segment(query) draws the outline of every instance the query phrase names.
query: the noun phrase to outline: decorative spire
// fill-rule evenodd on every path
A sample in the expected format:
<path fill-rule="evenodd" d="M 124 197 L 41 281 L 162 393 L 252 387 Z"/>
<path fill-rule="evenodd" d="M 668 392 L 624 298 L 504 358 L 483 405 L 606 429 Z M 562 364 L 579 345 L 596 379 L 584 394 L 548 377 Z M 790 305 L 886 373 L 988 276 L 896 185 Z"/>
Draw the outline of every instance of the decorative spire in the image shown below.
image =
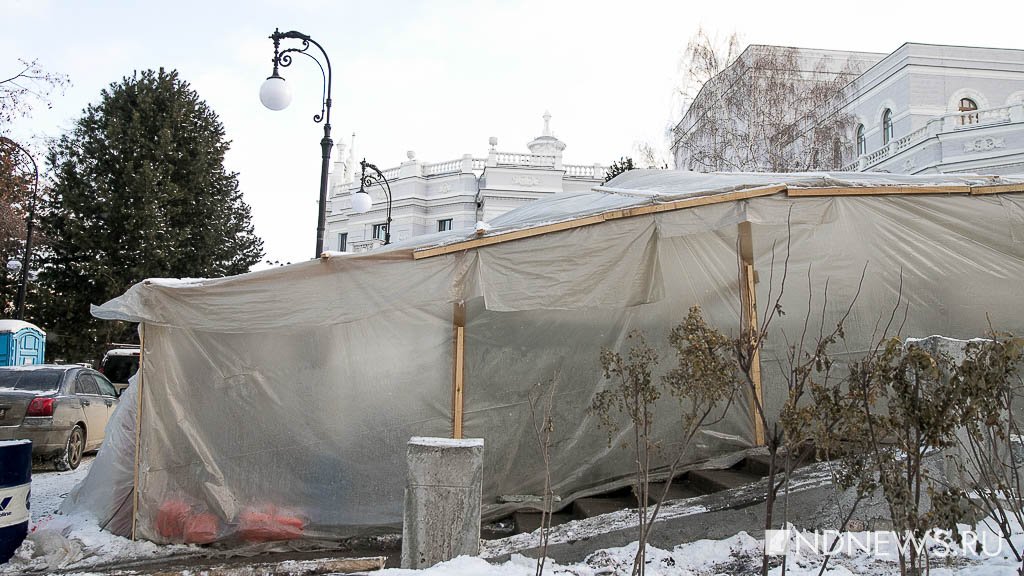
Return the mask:
<path fill-rule="evenodd" d="M 544 122 L 543 133 L 527 144 L 532 154 L 553 155 L 560 155 L 562 150 L 566 147 L 565 143 L 561 141 L 551 133 L 550 126 L 550 122 L 551 116 L 550 112 L 546 111 L 543 116 Z"/>

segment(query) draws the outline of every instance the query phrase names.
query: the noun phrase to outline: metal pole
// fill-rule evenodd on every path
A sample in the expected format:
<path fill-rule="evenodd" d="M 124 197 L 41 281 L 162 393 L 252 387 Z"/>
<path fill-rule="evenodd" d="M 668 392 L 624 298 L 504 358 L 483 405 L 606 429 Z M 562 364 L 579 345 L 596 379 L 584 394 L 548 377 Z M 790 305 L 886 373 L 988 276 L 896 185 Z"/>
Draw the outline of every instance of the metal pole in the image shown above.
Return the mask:
<path fill-rule="evenodd" d="M 328 183 L 328 172 L 333 142 L 330 136 L 330 124 L 326 123 L 324 127 L 324 136 L 321 141 L 322 153 L 322 160 L 320 180 L 319 203 L 317 230 L 316 257 L 319 257 L 323 252 L 324 239 L 326 223 L 326 207 Z"/>
<path fill-rule="evenodd" d="M 24 259 L 20 283 L 17 298 L 17 312 L 16 319 L 23 320 L 24 318 L 25 305 L 32 252 L 33 246 L 32 247 L 34 224 L 35 208 L 38 189 L 38 170 L 33 160 L 34 170 L 34 180 L 33 193 L 28 212 L 26 227 L 26 240 L 24 252 Z"/>
<path fill-rule="evenodd" d="M 374 164 L 367 162 L 364 158 L 361 162 L 361 174 L 360 181 L 361 185 L 360 192 L 367 186 L 380 185 L 386 194 L 387 202 L 384 245 L 390 244 L 390 227 L 392 220 L 391 214 L 392 210 L 392 196 L 389 182 L 383 174 Z M 370 168 L 378 176 L 367 175 L 365 169 Z"/>
<path fill-rule="evenodd" d="M 16 299 L 16 319 L 23 320 L 32 250 L 35 208 L 37 199 L 39 178 L 38 166 L 33 157 L 24 147 L 7 137 L 0 137 L 0 141 L 7 143 L 23 153 L 32 163 L 34 171 L 34 179 L 33 190 L 26 222 L 26 239 L 20 279 Z"/>
<path fill-rule="evenodd" d="M 324 81 L 321 113 L 313 116 L 316 123 L 324 122 L 324 135 L 321 141 L 322 157 L 318 206 L 316 249 L 314 258 L 319 258 L 323 251 L 324 239 L 326 224 L 326 208 L 330 157 L 333 146 L 333 141 L 330 136 L 330 114 L 331 110 L 332 70 L 329 58 L 322 46 L 308 35 L 295 31 L 281 32 L 277 28 L 270 37 L 274 41 L 275 53 L 273 61 L 274 65 L 274 74 L 277 75 L 278 67 L 287 67 L 292 63 L 291 53 L 299 53 L 310 57 L 321 69 Z M 279 41 L 284 38 L 295 39 L 302 41 L 302 48 L 291 48 L 278 52 Z M 314 56 L 307 52 L 311 44 L 318 48 L 323 57 L 326 67 Z"/>

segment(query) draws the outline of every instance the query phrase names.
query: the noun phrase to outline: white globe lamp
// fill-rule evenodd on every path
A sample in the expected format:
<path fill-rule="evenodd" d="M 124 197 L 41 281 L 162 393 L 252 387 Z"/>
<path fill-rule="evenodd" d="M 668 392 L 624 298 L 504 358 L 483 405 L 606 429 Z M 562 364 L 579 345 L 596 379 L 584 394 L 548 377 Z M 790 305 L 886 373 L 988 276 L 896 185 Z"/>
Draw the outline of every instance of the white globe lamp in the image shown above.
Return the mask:
<path fill-rule="evenodd" d="M 360 214 L 368 212 L 372 206 L 372 199 L 368 193 L 362 189 L 353 195 L 352 204 L 352 208 L 355 213 L 360 213 Z"/>
<path fill-rule="evenodd" d="M 11 259 L 6 264 L 7 269 L 12 272 L 17 272 L 21 270 L 22 265 L 19 260 Z"/>
<path fill-rule="evenodd" d="M 285 109 L 290 103 L 292 99 L 292 92 L 290 86 L 286 83 L 284 78 L 275 73 L 264 81 L 260 88 L 260 99 L 264 106 L 271 110 L 278 111 Z"/>

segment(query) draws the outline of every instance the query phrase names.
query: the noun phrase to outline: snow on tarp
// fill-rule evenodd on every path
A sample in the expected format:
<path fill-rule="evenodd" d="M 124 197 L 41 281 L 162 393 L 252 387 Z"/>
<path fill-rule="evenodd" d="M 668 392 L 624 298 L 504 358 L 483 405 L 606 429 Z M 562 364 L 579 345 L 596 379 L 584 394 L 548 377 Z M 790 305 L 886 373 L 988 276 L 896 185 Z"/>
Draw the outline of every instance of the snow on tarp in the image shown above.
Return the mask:
<path fill-rule="evenodd" d="M 401 521 L 406 443 L 413 436 L 450 437 L 453 427 L 453 324 L 464 321 L 464 436 L 485 439 L 484 513 L 490 518 L 511 510 L 500 496 L 542 493 L 543 471 L 527 397 L 536 384 L 556 380 L 552 486 L 563 502 L 628 483 L 631 466 L 620 437 L 609 438 L 588 408 L 595 393 L 606 387 L 597 357 L 602 347 L 622 350 L 632 329 L 643 330 L 668 367 L 674 357 L 665 336 L 693 305 L 700 305 L 711 323 L 735 335 L 740 315 L 737 256 L 740 223 L 750 223 L 759 310 L 780 294 L 777 286 L 787 260 L 789 281 L 780 303 L 786 311 L 762 352 L 765 396 L 770 414 L 780 410 L 786 384 L 771 367 L 785 355 L 785 334 L 799 334 L 809 298 L 814 302 L 809 323 L 833 325 L 847 310 L 866 264 L 865 283 L 847 321 L 843 355 L 866 349 L 882 315 L 901 298 L 910 305 L 904 332 L 972 338 L 988 330 L 987 313 L 999 329 L 1024 334 L 1024 316 L 1017 294 L 1024 267 L 1024 194 L 924 194 L 885 196 L 790 197 L 782 193 L 619 218 L 563 230 L 416 260 L 413 251 L 478 238 L 473 229 L 416 238 L 365 254 L 336 256 L 234 277 L 185 283 L 146 281 L 93 311 L 99 317 L 143 322 L 144 344 L 138 477 L 138 534 L 159 542 L 182 542 L 182 522 L 201 523 L 220 539 L 272 536 L 328 537 Z M 867 174 L 697 174 L 667 171 L 631 171 L 588 193 L 553 195 L 496 218 L 485 237 L 626 209 L 765 187 L 983 186 L 1024 183 L 1023 178 L 943 175 L 920 177 Z M 748 449 L 754 442 L 748 403 L 741 401 L 692 445 L 687 468 Z M 669 454 L 678 437 L 677 409 L 668 397 L 656 415 L 655 434 Z M 822 305 L 825 280 L 830 288 L 826 305 Z"/>

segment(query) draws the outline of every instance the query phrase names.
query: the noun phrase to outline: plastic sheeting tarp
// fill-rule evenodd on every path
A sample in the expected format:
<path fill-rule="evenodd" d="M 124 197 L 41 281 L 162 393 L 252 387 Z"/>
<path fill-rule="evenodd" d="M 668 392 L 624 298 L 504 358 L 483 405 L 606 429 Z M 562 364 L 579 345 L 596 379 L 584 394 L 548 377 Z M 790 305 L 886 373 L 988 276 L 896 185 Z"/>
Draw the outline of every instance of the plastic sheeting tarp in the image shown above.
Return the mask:
<path fill-rule="evenodd" d="M 94 517 L 100 527 L 117 535 L 127 537 L 131 535 L 136 451 L 137 375 L 133 375 L 129 380 L 129 386 L 125 388 L 105 430 L 104 442 L 90 468 L 89 473 L 84 480 L 73 488 L 61 504 L 60 513 L 84 512 Z"/>
<path fill-rule="evenodd" d="M 633 467 L 620 435 L 610 439 L 587 409 L 596 393 L 606 387 L 597 358 L 601 347 L 624 348 L 630 330 L 641 329 L 663 357 L 661 372 L 672 366 L 666 335 L 692 305 L 701 305 L 710 321 L 733 335 L 739 331 L 738 223 L 751 222 L 759 310 L 778 296 L 788 246 L 788 280 L 780 303 L 789 314 L 779 319 L 762 355 L 766 403 L 777 412 L 785 395 L 777 364 L 803 325 L 810 299 L 810 324 L 832 326 L 849 305 L 866 265 L 865 280 L 837 355 L 857 354 L 876 338 L 900 295 L 910 304 L 904 333 L 971 337 L 988 330 L 988 313 L 998 328 L 1024 334 L 1018 284 L 1024 275 L 1024 194 L 979 195 L 955 194 L 791 198 L 781 194 L 625 218 L 413 261 L 413 248 L 446 245 L 476 237 L 472 230 L 433 235 L 365 255 L 339 256 L 231 278 L 197 281 L 148 280 L 93 311 L 98 317 L 143 322 L 144 346 L 137 512 L 139 536 L 160 542 L 190 541 L 181 524 L 203 520 L 219 540 L 273 537 L 333 537 L 355 529 L 399 523 L 405 474 L 405 444 L 411 436 L 449 436 L 452 432 L 453 324 L 456 304 L 465 305 L 465 436 L 485 438 L 484 514 L 507 512 L 500 496 L 541 493 L 544 472 L 526 397 L 539 383 L 557 380 L 552 476 L 555 492 L 565 499 L 625 482 Z M 881 175 L 711 175 L 636 170 L 594 191 L 537 201 L 496 219 L 491 234 L 526 229 L 612 210 L 779 184 L 795 187 L 991 185 L 1021 183 L 1023 179 L 949 176 L 922 178 Z M 740 402 L 698 438 L 686 463 L 693 464 L 751 447 L 754 441 L 748 402 Z M 668 397 L 656 413 L 656 435 L 662 440 L 661 465 L 678 441 L 678 409 Z"/>

